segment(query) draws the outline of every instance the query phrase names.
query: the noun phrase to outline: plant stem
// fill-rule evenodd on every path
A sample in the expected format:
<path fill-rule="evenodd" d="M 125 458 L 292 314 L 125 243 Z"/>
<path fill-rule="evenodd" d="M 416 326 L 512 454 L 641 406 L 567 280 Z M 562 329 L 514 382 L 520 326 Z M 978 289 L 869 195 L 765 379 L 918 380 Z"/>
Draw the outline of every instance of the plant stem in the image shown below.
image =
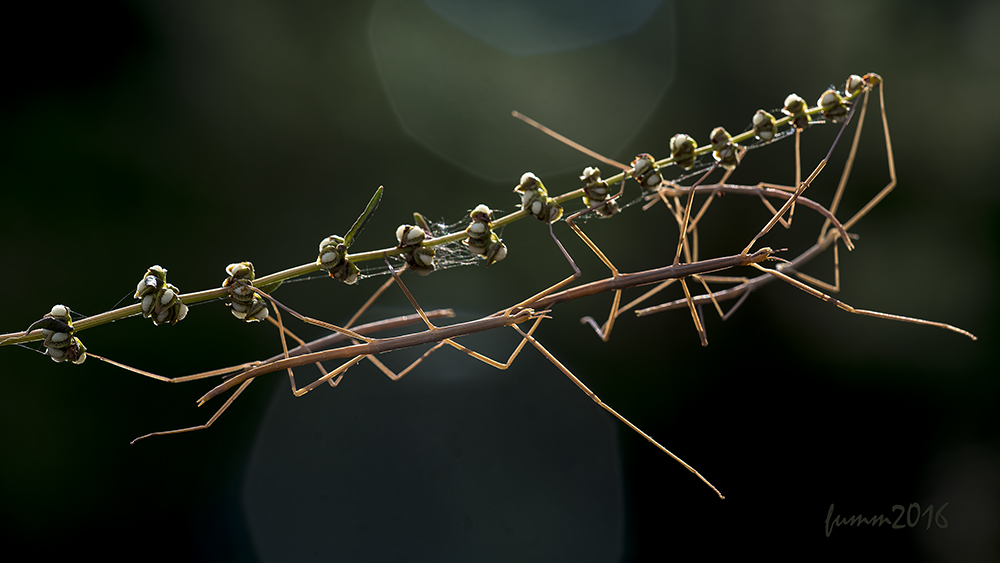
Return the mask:
<path fill-rule="evenodd" d="M 74 333 L 136 315 L 141 313 L 141 305 L 137 303 L 132 305 L 88 317 L 74 322 Z M 313 262 L 294 267 L 258 278 L 253 282 L 256 287 L 265 287 L 320 271 L 319 263 Z M 411 250 L 393 247 L 383 249 L 346 255 L 346 259 L 355 263 L 383 259 L 389 256 L 395 256 Z M 179 297 L 187 306 L 228 296 L 228 289 L 220 287 L 181 295 Z M 23 332 L 0 334 L 0 346 L 20 344 L 44 339 L 40 331 L 29 334 Z M 427 239 L 421 244 L 425 247 L 434 247 L 460 241 L 468 236 L 463 229 L 443 236 Z M 523 209 L 504 216 L 492 222 L 494 228 L 502 227 L 528 216 L 528 211 Z M 584 196 L 584 189 L 580 188 L 552 198 L 558 204 Z M 732 142 L 737 143 L 751 139 L 754 135 L 754 130 L 749 130 L 732 137 Z M 629 177 L 630 173 L 622 172 L 606 180 L 610 186 Z M 698 148 L 694 152 L 695 158 L 712 151 L 712 146 L 708 144 Z M 660 168 L 674 164 L 674 158 L 666 158 L 656 162 L 656 166 Z M 793 116 L 786 116 L 775 121 L 776 128 L 789 124 Z M 866 90 L 860 88 L 855 93 L 843 96 L 843 101 L 849 102 Z M 823 112 L 821 107 L 817 106 L 806 110 L 806 114 L 812 116 Z"/>

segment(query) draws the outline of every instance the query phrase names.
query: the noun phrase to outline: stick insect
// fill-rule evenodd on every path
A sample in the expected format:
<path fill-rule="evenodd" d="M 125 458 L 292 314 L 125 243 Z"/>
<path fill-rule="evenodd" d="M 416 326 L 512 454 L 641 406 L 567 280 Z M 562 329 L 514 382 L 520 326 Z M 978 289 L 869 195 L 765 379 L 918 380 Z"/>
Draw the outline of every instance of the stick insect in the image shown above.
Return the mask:
<path fill-rule="evenodd" d="M 231 391 L 228 398 L 204 425 L 145 434 L 132 442 L 153 436 L 182 433 L 210 427 L 257 376 L 286 369 L 294 396 L 301 396 L 325 383 L 336 386 L 349 368 L 367 359 L 394 381 L 402 377 L 445 344 L 499 369 L 507 369 L 527 343 L 535 348 L 597 404 L 688 469 L 721 497 L 721 493 L 701 474 L 607 405 L 533 336 L 556 303 L 612 290 L 615 294 L 608 321 L 602 326 L 589 319 L 599 336 L 607 341 L 617 315 L 678 279 L 686 297 L 675 306 L 687 306 L 703 345 L 708 343 L 699 306 L 711 300 L 723 318 L 731 314 L 757 286 L 776 277 L 852 313 L 943 328 L 976 339 L 971 333 L 947 324 L 853 308 L 785 274 L 833 244 L 836 284 L 839 288 L 838 240 L 853 249 L 849 229 L 896 185 L 884 108 L 882 112 L 891 177 L 889 184 L 846 224 L 841 224 L 832 211 L 802 195 L 820 174 L 857 107 L 838 103 L 824 113 L 841 119 L 844 124 L 827 155 L 804 181 L 797 166 L 796 187 L 767 184 L 736 186 L 725 183 L 745 152 L 735 140 L 748 138 L 746 133 L 733 138 L 720 128 L 713 132 L 711 150 L 716 160 L 690 188 L 664 180 L 657 170 L 662 165 L 647 155 L 639 155 L 629 167 L 583 148 L 586 153 L 621 169 L 621 190 L 608 198 L 608 186 L 614 179 L 604 181 L 589 167 L 581 178 L 594 190 L 585 192 L 595 203 L 564 219 L 567 225 L 612 272 L 611 278 L 569 288 L 582 274 L 552 229 L 563 213 L 556 198 L 548 198 L 540 181 L 529 172 L 515 190 L 522 194 L 522 216 L 530 213 L 547 224 L 550 235 L 574 273 L 519 303 L 478 320 L 438 327 L 430 319 L 449 316 L 448 311 L 424 312 L 389 260 L 390 255 L 408 255 L 406 268 L 418 271 L 429 264 L 423 230 L 405 226 L 398 231 L 399 249 L 381 252 L 391 277 L 343 327 L 306 317 L 285 306 L 271 295 L 274 286 L 261 281 L 254 283 L 252 269 L 244 264 L 230 265 L 229 293 L 247 298 L 243 309 L 233 307 L 237 317 L 269 321 L 277 327 L 282 345 L 281 356 L 173 379 L 132 368 L 93 354 L 96 358 L 163 382 L 187 382 L 230 374 L 229 378 L 198 399 L 198 405 Z M 678 241 L 671 265 L 632 274 L 621 273 L 573 220 L 590 211 L 612 216 L 629 176 L 651 192 L 650 202 L 663 201 L 679 225 Z M 695 194 L 722 192 L 758 195 L 773 215 L 739 254 L 706 260 L 698 260 L 697 225 L 706 212 L 711 198 L 692 217 Z M 779 223 L 790 229 L 795 205 L 808 207 L 823 215 L 825 221 L 818 244 L 790 262 L 780 258 L 767 246 L 751 253 L 755 243 Z M 350 328 L 362 312 L 393 283 L 399 287 L 417 313 L 393 323 L 423 322 L 428 330 L 392 338 L 371 338 L 366 335 L 392 322 Z M 381 187 L 345 237 L 330 236 L 321 244 L 319 261 L 335 279 L 354 284 L 359 274 L 346 252 L 373 214 L 382 193 Z M 521 338 L 510 357 L 501 363 L 455 342 L 457 338 L 473 333 L 507 327 L 514 329 Z M 389 351 L 422 344 L 434 345 L 398 374 L 375 357 Z M 302 321 L 337 333 L 320 342 L 305 343 L 284 326 L 282 310 Z M 490 264 L 506 255 L 502 243 L 469 227 L 469 238 L 484 241 L 479 248 Z M 672 162 L 693 162 L 699 150 L 692 140 L 675 137 L 671 142 Z M 849 79 L 846 90 L 854 95 L 863 91 L 862 118 L 870 90 L 882 84 L 876 74 Z M 322 375 L 301 388 L 296 384 L 293 368 L 316 362 Z M 746 265 L 765 272 L 757 278 L 719 278 L 708 274 Z M 633 303 L 619 308 L 621 290 L 655 283 L 661 284 Z M 798 140 L 800 120 L 808 118 L 803 102 L 791 105 L 786 99 L 787 120 L 795 123 Z M 860 138 L 860 125 L 832 207 L 838 206 Z M 689 276 L 707 289 L 704 295 L 693 296 L 685 281 Z M 710 291 L 708 283 L 740 281 L 738 286 L 719 292 Z M 717 301 L 737 297 L 742 299 L 724 316 Z M 719 166 L 725 170 L 722 180 L 714 184 L 701 185 Z M 165 299 L 169 290 L 153 281 L 146 284 L 157 289 L 156 300 Z M 343 364 L 328 372 L 320 362 L 343 358 Z M 349 340 L 353 343 L 329 350 L 318 351 L 336 340 Z M 760 265 L 769 259 L 786 262 L 774 270 Z M 765 198 L 785 199 L 780 209 L 775 209 Z M 299 348 L 289 349 L 286 336 L 296 339 Z M 489 216 L 489 210 L 476 209 L 472 215 Z M 271 318 L 264 303 L 270 303 L 276 314 Z M 491 218 L 480 218 L 476 221 L 489 225 Z M 143 300 L 143 315 L 150 307 Z"/>
<path fill-rule="evenodd" d="M 548 298 L 550 303 L 575 298 L 572 294 L 556 292 L 577 279 L 582 273 L 552 230 L 550 221 L 550 235 L 574 271 L 571 275 L 544 290 L 509 308 L 478 320 L 441 327 L 435 326 L 402 281 L 398 272 L 389 265 L 392 278 L 366 303 L 365 308 L 392 282 L 398 285 L 427 327 L 427 331 L 393 338 L 379 339 L 368 338 L 360 333 L 299 314 L 262 290 L 255 289 L 273 304 L 284 354 L 266 361 L 250 363 L 177 378 L 168 378 L 112 362 L 113 364 L 160 381 L 178 383 L 208 378 L 237 371 L 242 372 L 220 384 L 199 399 L 198 405 L 236 388 L 214 415 L 204 424 L 186 428 L 150 433 L 135 439 L 133 443 L 148 437 L 181 433 L 209 428 L 257 376 L 287 369 L 293 394 L 299 397 L 327 382 L 335 387 L 349 368 L 367 358 L 393 380 L 397 380 L 410 371 L 426 357 L 446 344 L 498 369 L 506 370 L 528 342 L 537 349 L 595 402 L 658 448 L 680 463 L 723 498 L 717 489 L 691 466 L 649 436 L 604 402 L 546 349 L 533 335 L 543 319 L 547 318 L 548 310 L 536 308 Z M 773 251 L 767 247 L 751 254 L 730 256 L 694 264 L 676 265 L 637 274 L 625 274 L 611 281 L 607 287 L 591 284 L 578 288 L 577 296 L 609 290 L 613 287 L 625 287 L 648 284 L 664 278 L 712 271 L 764 261 L 770 258 Z M 341 338 L 364 342 L 320 352 L 306 352 L 312 348 L 331 343 L 302 343 L 298 349 L 289 350 L 284 336 L 289 332 L 283 325 L 280 310 L 284 310 L 304 322 L 335 331 Z M 517 331 L 522 338 L 507 360 L 501 363 L 455 342 L 456 338 L 478 332 L 508 326 Z M 397 374 L 373 357 L 378 354 L 402 348 L 434 342 L 434 347 Z M 347 359 L 336 369 L 327 373 L 322 367 L 323 375 L 300 389 L 296 383 L 293 368 L 338 358 Z M 585 236 L 570 216 L 565 221 L 578 235 Z M 518 325 L 531 322 L 527 331 L 522 330 Z M 589 210 L 583 209 L 577 216 Z"/>

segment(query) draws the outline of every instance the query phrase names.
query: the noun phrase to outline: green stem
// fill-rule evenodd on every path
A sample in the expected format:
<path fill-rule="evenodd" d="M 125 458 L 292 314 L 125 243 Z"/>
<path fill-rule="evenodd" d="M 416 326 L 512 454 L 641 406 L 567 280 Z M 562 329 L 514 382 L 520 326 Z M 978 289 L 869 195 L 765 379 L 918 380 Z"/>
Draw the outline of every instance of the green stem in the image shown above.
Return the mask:
<path fill-rule="evenodd" d="M 140 314 L 142 309 L 139 303 L 85 318 L 74 322 L 74 333 L 111 322 Z M 322 270 L 317 263 L 313 262 L 288 269 L 258 278 L 254 282 L 254 286 L 265 287 Z M 223 298 L 228 295 L 228 289 L 219 288 L 180 295 L 180 299 L 187 305 Z M 345 257 L 355 263 L 374 260 L 381 260 L 385 257 L 399 255 L 409 249 L 393 248 L 350 254 Z M 0 335 L 0 346 L 12 345 L 42 340 L 43 336 L 40 330 L 29 335 L 23 332 Z M 428 239 L 421 244 L 425 247 L 433 247 L 460 241 L 467 236 L 464 230 L 439 237 Z M 523 209 L 504 216 L 492 222 L 494 228 L 504 226 L 530 215 Z M 552 198 L 558 204 L 584 196 L 583 187 Z M 732 143 L 739 143 L 754 138 L 754 130 L 749 130 L 732 137 Z M 617 183 L 630 176 L 629 172 L 621 172 L 605 181 L 610 185 Z M 709 143 L 693 151 L 696 158 L 713 151 Z M 776 130 L 792 121 L 792 116 L 787 116 L 775 121 Z M 675 163 L 673 157 L 656 161 L 656 167 L 661 168 Z M 845 102 L 851 101 L 866 89 L 861 87 L 855 93 L 843 96 Z M 822 113 L 822 108 L 818 106 L 806 110 L 806 114 L 811 116 Z M 369 209 L 377 202 L 373 199 Z"/>

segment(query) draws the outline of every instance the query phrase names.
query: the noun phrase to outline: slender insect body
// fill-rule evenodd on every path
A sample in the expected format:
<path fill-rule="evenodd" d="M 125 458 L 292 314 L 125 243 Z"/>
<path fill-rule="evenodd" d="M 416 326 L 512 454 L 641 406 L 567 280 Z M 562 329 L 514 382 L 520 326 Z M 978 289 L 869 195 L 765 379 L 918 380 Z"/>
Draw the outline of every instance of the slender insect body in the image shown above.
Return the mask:
<path fill-rule="evenodd" d="M 527 344 L 535 348 L 600 407 L 679 463 L 723 497 L 707 479 L 604 402 L 543 346 L 535 332 L 559 302 L 613 291 L 611 310 L 603 326 L 590 317 L 582 318 L 606 341 L 620 313 L 634 309 L 639 316 L 686 306 L 702 345 L 708 345 L 701 305 L 711 304 L 724 320 L 758 287 L 776 278 L 852 314 L 942 328 L 975 339 L 971 333 L 943 323 L 855 308 L 814 287 L 839 290 L 839 244 L 853 251 L 851 228 L 895 187 L 895 171 L 885 112 L 881 77 L 850 75 L 842 92 L 827 89 L 811 109 L 802 97 L 792 94 L 785 99 L 780 120 L 762 109 L 753 114 L 752 129 L 733 136 L 723 126 L 712 129 L 709 145 L 699 147 L 692 137 L 681 133 L 669 138 L 670 157 L 659 161 L 647 153 L 640 153 L 628 167 L 568 140 L 520 114 L 516 116 L 586 154 L 622 170 L 606 180 L 596 166 L 587 166 L 579 177 L 584 186 L 552 198 L 539 176 L 526 171 L 515 188 L 521 210 L 495 220 L 488 205 L 479 203 L 470 213 L 471 222 L 454 232 L 438 234 L 416 213 L 415 224 L 402 224 L 394 231 L 398 246 L 369 252 L 348 253 L 380 202 L 384 189 L 378 188 L 366 208 L 345 235 L 329 235 L 320 242 L 315 262 L 256 279 L 252 262 L 230 263 L 221 288 L 185 295 L 166 281 L 166 269 L 152 265 L 136 286 L 136 305 L 78 321 L 75 328 L 68 306 L 58 305 L 25 332 L 0 336 L 0 345 L 43 340 L 48 355 L 57 362 L 83 363 L 88 351 L 76 335 L 77 331 L 138 313 L 158 324 L 175 324 L 187 316 L 189 303 L 223 298 L 235 317 L 246 322 L 265 320 L 277 327 L 283 354 L 270 359 L 181 377 L 171 378 L 132 368 L 93 354 L 98 359 L 160 381 L 178 383 L 232 375 L 200 398 L 199 405 L 228 392 L 230 396 L 204 425 L 147 434 L 136 439 L 208 428 L 258 376 L 287 369 L 293 394 L 298 397 L 326 383 L 336 387 L 350 367 L 367 360 L 394 381 L 404 376 L 430 354 L 447 345 L 495 368 L 506 370 Z M 431 321 L 449 314 L 423 311 L 389 259 L 423 275 L 435 270 L 436 248 L 444 254 L 460 244 L 491 266 L 504 259 L 509 251 L 495 230 L 530 214 L 547 225 L 551 237 L 574 273 L 518 303 L 476 320 L 439 327 Z M 639 183 L 649 208 L 661 201 L 678 226 L 678 240 L 671 264 L 637 273 L 622 273 L 574 221 L 589 211 L 609 218 L 621 210 L 617 202 L 630 176 Z M 282 281 L 320 270 L 343 283 L 355 284 L 361 277 L 357 262 L 382 260 L 392 276 L 345 326 L 339 326 L 302 315 L 279 302 L 271 294 Z M 753 137 L 766 144 L 794 131 L 798 161 L 799 137 L 818 116 L 841 127 L 827 155 L 803 181 L 797 165 L 795 186 L 761 183 L 751 187 L 727 184 Z M 835 214 L 851 169 L 870 92 L 878 86 L 890 175 L 889 183 L 847 222 L 841 222 Z M 705 259 L 699 258 L 698 227 L 715 195 L 722 193 L 749 195 L 761 200 L 771 213 L 771 218 L 739 254 Z M 423 322 L 427 329 L 391 338 L 373 338 L 366 335 L 387 326 L 377 323 L 351 328 L 360 315 L 392 284 L 403 292 L 416 313 L 407 322 Z M 770 247 L 754 248 L 777 224 L 790 229 L 796 204 L 825 218 L 816 244 L 790 260 L 779 259 Z M 565 217 L 565 223 L 610 270 L 611 278 L 574 286 L 582 273 L 557 236 L 553 225 L 563 218 L 563 202 L 581 196 L 585 207 Z M 853 146 L 832 204 L 828 208 L 802 195 L 824 168 L 859 106 L 860 112 Z M 504 363 L 464 347 L 456 340 L 469 334 L 496 329 L 514 329 L 522 339 Z M 836 283 L 832 286 L 796 272 L 796 267 L 833 246 Z M 351 342 L 328 350 L 335 339 L 330 337 L 307 343 L 295 336 L 282 320 L 282 310 L 304 322 L 332 331 L 337 339 Z M 394 372 L 377 358 L 380 354 L 416 345 L 431 345 L 429 350 L 403 370 Z M 693 169 L 701 156 L 711 154 L 711 163 L 689 187 L 665 178 L 667 166 Z M 637 311 L 635 307 L 673 283 L 680 284 L 685 298 Z M 315 363 L 322 374 L 301 388 L 297 384 L 293 369 Z M 619 302 L 624 289 L 659 284 L 623 307 Z M 749 266 L 761 273 L 755 278 L 714 275 L 720 271 Z M 727 313 L 722 312 L 720 301 L 739 299 Z M 328 372 L 321 362 L 343 360 L 337 368 Z M 704 287 L 705 293 L 693 294 L 688 282 Z M 294 338 L 300 346 L 290 351 L 286 337 Z M 775 269 L 762 265 L 775 260 L 786 262 Z M 708 180 L 718 169 L 723 177 L 712 184 Z M 696 212 L 695 198 L 708 194 Z M 709 286 L 719 283 L 731 286 L 720 291 Z M 612 196 L 612 187 L 620 183 L 622 188 Z M 777 210 L 771 200 L 783 201 Z"/>

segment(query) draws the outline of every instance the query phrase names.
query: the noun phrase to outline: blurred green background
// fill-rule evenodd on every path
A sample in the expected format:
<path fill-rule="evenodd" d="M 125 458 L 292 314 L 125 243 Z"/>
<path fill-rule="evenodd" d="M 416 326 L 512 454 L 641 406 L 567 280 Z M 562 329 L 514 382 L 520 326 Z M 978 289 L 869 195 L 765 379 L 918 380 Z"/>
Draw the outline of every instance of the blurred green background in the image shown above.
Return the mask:
<path fill-rule="evenodd" d="M 155 263 L 185 292 L 216 287 L 230 261 L 252 260 L 261 274 L 312 261 L 318 240 L 347 230 L 378 185 L 385 185 L 384 201 L 356 245 L 364 251 L 394 245 L 393 231 L 415 211 L 452 223 L 480 202 L 510 213 L 518 202 L 510 190 L 524 171 L 538 172 L 554 194 L 577 188 L 579 170 L 593 162 L 509 117 L 515 108 L 604 154 L 626 162 L 639 152 L 667 155 L 670 135 L 684 131 L 704 143 L 715 125 L 741 132 L 757 108 L 772 109 L 793 91 L 811 101 L 853 72 L 882 74 L 899 180 L 898 189 L 853 230 L 861 236 L 853 253 L 841 252 L 843 300 L 854 306 L 952 323 L 979 335 L 978 343 L 941 330 L 849 315 L 782 283 L 769 284 L 725 323 L 708 316 L 709 347 L 701 348 L 686 311 L 619 320 L 610 342 L 602 344 L 578 318 L 607 313 L 610 295 L 558 306 L 537 337 L 604 400 L 698 469 L 728 496 L 723 502 L 679 465 L 613 420 L 532 349 L 504 373 L 446 349 L 396 384 L 362 363 L 338 386 L 293 399 L 281 374 L 254 384 L 210 430 L 129 444 L 139 434 L 202 423 L 211 413 L 193 403 L 212 383 L 165 385 L 98 362 L 60 366 L 26 349 L 0 349 L 0 528 L 6 550 L 115 559 L 245 561 L 336 560 L 361 561 L 644 561 L 676 556 L 716 559 L 766 550 L 818 561 L 865 554 L 919 561 L 1000 561 L 1000 437 L 996 292 L 1000 214 L 992 136 L 999 126 L 1000 4 L 993 2 L 688 3 L 468 2 L 254 2 L 118 2 L 23 5 L 6 14 L 0 167 L 3 204 L 0 332 L 22 330 L 59 302 L 90 315 L 112 308 Z M 132 318 L 80 335 L 91 351 L 162 375 L 182 375 L 269 356 L 280 350 L 272 328 L 237 324 L 218 303 L 197 307 L 175 328 Z M 425 309 L 452 307 L 464 321 L 510 306 L 570 272 L 542 225 L 531 219 L 504 230 L 510 256 L 494 267 L 452 268 L 406 282 Z M 586 230 L 622 272 L 663 265 L 671 259 L 677 230 L 663 209 L 630 208 L 613 220 L 586 222 Z M 702 256 L 736 254 L 769 217 L 757 200 L 727 196 L 714 204 L 702 230 Z M 286 303 L 312 316 L 342 324 L 385 277 L 348 287 L 326 279 L 286 285 L 278 294 Z M 889 180 L 881 129 L 872 106 L 841 218 L 862 205 Z M 824 535 L 826 513 L 898 516 L 892 505 L 947 507 L 948 529 L 840 527 Z M 749 154 L 733 182 L 793 182 L 793 144 L 788 140 Z M 761 241 L 795 255 L 814 241 L 820 223 L 800 208 L 793 227 Z M 561 223 L 555 230 L 590 280 L 608 272 Z M 808 195 L 828 203 L 848 149 L 844 141 Z M 804 134 L 804 166 L 811 170 L 837 133 L 825 125 Z M 468 345 L 503 359 L 518 341 L 510 330 L 468 339 Z M 413 312 L 395 289 L 365 319 Z M 832 281 L 832 259 L 826 254 L 805 271 Z M 412 350 L 384 358 L 402 368 Z"/>

